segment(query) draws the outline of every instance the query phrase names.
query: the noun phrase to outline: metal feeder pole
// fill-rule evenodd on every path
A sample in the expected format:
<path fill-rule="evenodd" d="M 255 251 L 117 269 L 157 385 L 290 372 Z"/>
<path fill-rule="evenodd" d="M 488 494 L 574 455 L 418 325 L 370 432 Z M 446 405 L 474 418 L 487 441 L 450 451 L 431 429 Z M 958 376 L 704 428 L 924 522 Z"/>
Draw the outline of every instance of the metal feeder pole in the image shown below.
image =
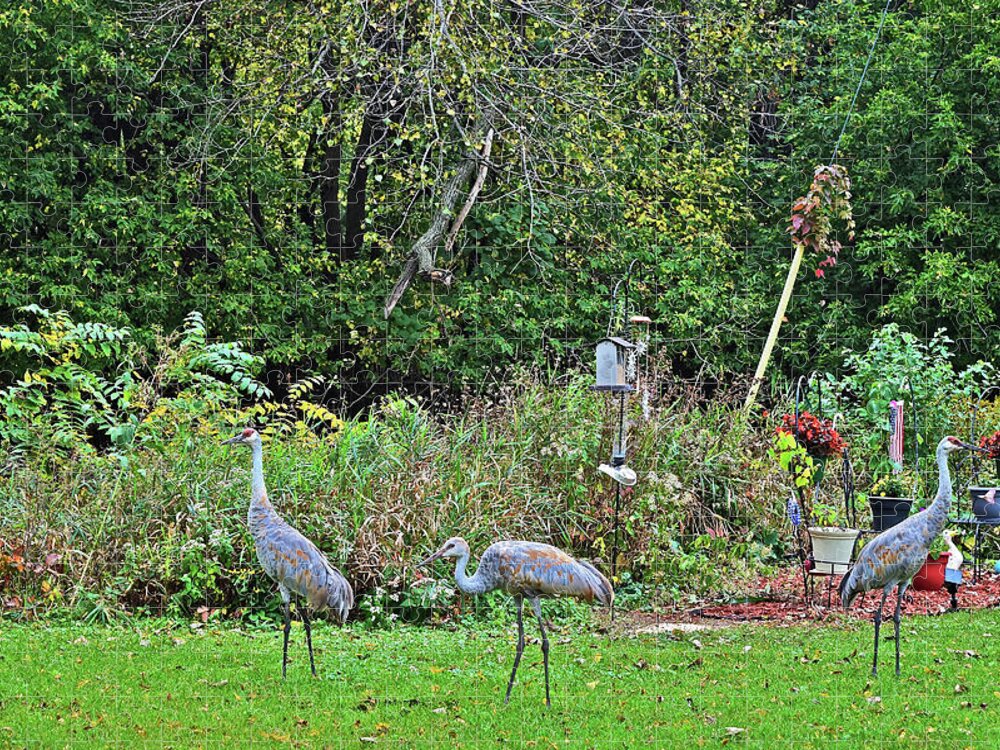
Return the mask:
<path fill-rule="evenodd" d="M 624 282 L 624 300 L 622 310 L 622 314 L 625 320 L 625 339 L 631 341 L 632 326 L 628 318 L 630 284 L 632 270 L 638 259 L 633 259 L 627 269 L 624 279 L 619 281 L 615 286 L 612 292 L 612 319 L 609 324 L 609 335 L 614 322 L 614 317 L 618 313 L 614 303 L 617 296 L 618 286 Z M 619 548 L 620 510 L 622 491 L 622 483 L 615 481 L 615 497 L 613 513 L 613 543 L 611 568 L 612 580 L 617 577 Z M 624 462 L 625 446 L 624 440 L 625 430 L 625 404 L 626 392 L 620 392 L 619 399 L 618 445 L 622 453 L 622 459 Z M 615 619 L 614 600 L 611 607 L 611 622 Z"/>

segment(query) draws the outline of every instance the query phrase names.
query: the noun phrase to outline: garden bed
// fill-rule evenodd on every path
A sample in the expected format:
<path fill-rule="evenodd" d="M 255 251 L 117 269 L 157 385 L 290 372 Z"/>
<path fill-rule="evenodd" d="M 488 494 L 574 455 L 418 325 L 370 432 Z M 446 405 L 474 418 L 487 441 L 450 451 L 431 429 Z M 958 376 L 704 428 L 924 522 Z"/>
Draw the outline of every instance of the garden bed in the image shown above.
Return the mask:
<path fill-rule="evenodd" d="M 658 622 L 760 622 L 772 624 L 827 620 L 832 616 L 845 616 L 836 589 L 840 576 L 834 576 L 830 608 L 826 606 L 828 578 L 820 576 L 815 577 L 812 601 L 804 601 L 801 574 L 795 569 L 784 569 L 775 575 L 758 579 L 755 591 L 760 592 L 741 602 L 709 603 L 662 615 L 636 614 L 637 624 L 641 627 L 652 625 Z M 965 571 L 966 583 L 958 589 L 958 609 L 967 611 L 991 608 L 1000 605 L 1000 575 L 989 573 L 982 574 L 978 583 L 971 584 L 971 571 Z M 904 600 L 903 611 L 905 615 L 939 615 L 950 611 L 950 595 L 946 589 L 933 592 L 920 592 L 910 588 Z M 846 615 L 853 618 L 868 619 L 872 617 L 881 597 L 881 592 L 873 591 L 856 601 Z M 895 598 L 891 594 L 886 603 L 887 612 L 895 606 Z"/>

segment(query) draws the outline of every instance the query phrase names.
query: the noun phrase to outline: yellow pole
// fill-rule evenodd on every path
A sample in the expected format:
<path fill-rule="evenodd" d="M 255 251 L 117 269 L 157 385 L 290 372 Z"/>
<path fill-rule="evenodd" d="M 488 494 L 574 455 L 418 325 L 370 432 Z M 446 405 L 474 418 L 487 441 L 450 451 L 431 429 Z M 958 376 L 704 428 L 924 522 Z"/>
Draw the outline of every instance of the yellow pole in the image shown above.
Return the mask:
<path fill-rule="evenodd" d="M 785 314 L 794 286 L 804 252 L 804 245 L 796 243 L 794 255 L 786 279 L 781 297 L 771 325 L 770 331 L 763 350 L 744 405 L 744 410 L 749 410 L 755 400 L 761 384 Z"/>

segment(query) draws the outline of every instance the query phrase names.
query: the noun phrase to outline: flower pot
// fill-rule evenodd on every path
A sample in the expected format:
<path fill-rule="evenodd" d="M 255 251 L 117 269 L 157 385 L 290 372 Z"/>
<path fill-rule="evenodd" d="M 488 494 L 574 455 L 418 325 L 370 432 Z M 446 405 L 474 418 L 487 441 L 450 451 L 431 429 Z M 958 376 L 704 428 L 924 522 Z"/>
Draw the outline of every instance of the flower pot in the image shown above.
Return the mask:
<path fill-rule="evenodd" d="M 852 559 L 854 547 L 860 530 L 831 527 L 809 527 L 808 531 L 812 542 L 812 552 L 815 564 L 812 572 L 823 574 L 842 574 L 846 572 Z"/>
<path fill-rule="evenodd" d="M 873 522 L 873 531 L 881 532 L 896 525 L 908 517 L 913 502 L 913 498 L 905 498 L 874 496 L 869 496 L 868 501 L 871 509 Z"/>
<path fill-rule="evenodd" d="M 944 586 L 946 566 L 950 553 L 944 552 L 936 559 L 931 559 L 929 555 L 924 564 L 912 580 L 912 586 L 915 590 L 924 591 L 936 591 Z"/>
<path fill-rule="evenodd" d="M 969 491 L 972 503 L 973 511 L 976 518 L 983 519 L 996 519 L 1000 520 L 1000 488 L 988 487 L 970 486 Z M 990 490 L 996 490 L 996 496 L 993 502 L 988 502 L 985 497 Z"/>

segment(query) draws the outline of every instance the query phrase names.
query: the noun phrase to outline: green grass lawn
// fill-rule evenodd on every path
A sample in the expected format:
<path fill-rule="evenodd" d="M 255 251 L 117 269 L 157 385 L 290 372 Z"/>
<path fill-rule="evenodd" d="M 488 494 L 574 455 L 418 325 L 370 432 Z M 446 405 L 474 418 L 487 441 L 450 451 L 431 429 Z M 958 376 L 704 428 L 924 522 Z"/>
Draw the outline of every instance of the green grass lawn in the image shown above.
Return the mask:
<path fill-rule="evenodd" d="M 314 634 L 320 679 L 310 677 L 301 626 L 294 629 L 288 681 L 280 681 L 280 631 L 198 630 L 141 620 L 132 628 L 5 625 L 0 630 L 0 747 L 118 746 L 123 747 L 273 746 L 391 747 L 676 747 L 732 745 L 806 748 L 861 747 L 883 742 L 905 747 L 995 747 L 1000 743 L 998 650 L 991 633 L 1000 634 L 1000 613 L 983 612 L 904 620 L 903 677 L 893 677 L 891 639 L 883 642 L 883 676 L 870 680 L 871 629 L 857 624 L 744 627 L 680 637 L 599 635 L 579 626 L 556 622 L 552 637 L 553 707 L 545 709 L 541 654 L 536 643 L 529 642 L 509 707 L 502 699 L 513 656 L 514 629 L 441 629 L 406 627 L 382 631 L 318 626 Z"/>

